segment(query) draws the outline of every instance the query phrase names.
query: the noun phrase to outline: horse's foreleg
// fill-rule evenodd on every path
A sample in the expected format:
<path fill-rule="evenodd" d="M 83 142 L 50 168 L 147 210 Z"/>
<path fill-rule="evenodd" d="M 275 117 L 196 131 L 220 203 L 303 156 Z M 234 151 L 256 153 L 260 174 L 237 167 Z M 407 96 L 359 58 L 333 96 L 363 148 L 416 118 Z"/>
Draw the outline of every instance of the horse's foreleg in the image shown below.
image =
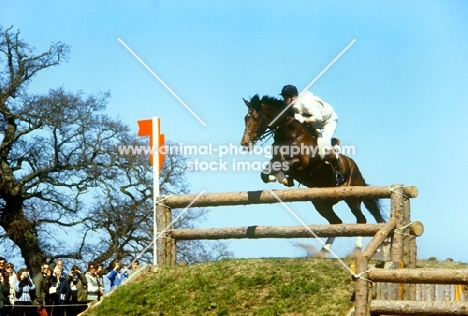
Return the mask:
<path fill-rule="evenodd" d="M 280 161 L 276 159 L 272 159 L 266 167 L 261 173 L 261 177 L 264 183 L 273 182 L 277 181 L 287 186 L 294 186 L 294 182 L 292 178 L 290 178 L 287 174 L 290 169 L 293 168 L 300 163 L 299 159 L 296 158 L 289 160 Z"/>
<path fill-rule="evenodd" d="M 275 160 L 271 160 L 266 166 L 264 170 L 261 173 L 261 178 L 264 183 L 273 182 L 274 182 L 278 179 L 275 176 L 273 171 L 272 170 L 272 165 L 274 161 Z"/>
<path fill-rule="evenodd" d="M 278 181 L 283 184 L 289 186 L 291 181 L 288 178 L 283 169 L 287 170 L 282 163 L 276 160 L 272 160 L 261 173 L 261 178 L 263 181 L 265 183 Z"/>
<path fill-rule="evenodd" d="M 342 223 L 341 219 L 337 216 L 333 209 L 333 205 L 336 203 L 330 202 L 322 202 L 314 201 L 312 202 L 319 213 L 322 216 L 331 224 L 340 224 Z M 336 238 L 334 237 L 328 237 L 324 245 L 321 250 L 322 254 L 326 253 L 330 251 L 331 247 L 334 242 Z"/>
<path fill-rule="evenodd" d="M 294 169 L 295 169 L 301 166 L 302 165 L 302 161 L 298 158 L 290 158 L 292 159 L 284 160 L 282 163 L 283 168 L 287 170 Z"/>
<path fill-rule="evenodd" d="M 264 183 L 275 182 L 277 179 L 278 178 L 274 176 L 276 175 L 269 174 L 265 174 L 263 171 L 261 174 L 261 178 Z"/>
<path fill-rule="evenodd" d="M 301 161 L 297 158 L 293 158 L 293 159 L 281 161 L 280 170 L 273 175 L 278 179 L 278 181 L 288 187 L 294 186 L 294 182 L 292 178 L 287 175 L 287 174 L 290 170 L 294 168 L 294 169 L 301 165 Z"/>

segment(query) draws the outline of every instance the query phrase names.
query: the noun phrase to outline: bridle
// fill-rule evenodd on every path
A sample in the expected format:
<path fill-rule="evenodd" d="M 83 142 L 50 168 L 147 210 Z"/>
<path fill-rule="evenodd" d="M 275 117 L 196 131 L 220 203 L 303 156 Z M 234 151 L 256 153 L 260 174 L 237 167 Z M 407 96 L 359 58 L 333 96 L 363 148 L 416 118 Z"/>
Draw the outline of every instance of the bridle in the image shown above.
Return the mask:
<path fill-rule="evenodd" d="M 251 137 L 251 129 L 246 128 L 244 132 L 246 132 L 253 145 L 259 141 L 263 141 L 262 145 L 267 142 L 270 138 L 276 134 L 279 129 L 287 126 L 292 123 L 295 119 L 294 117 L 290 117 L 287 121 L 279 126 L 279 122 L 273 126 L 269 126 L 264 113 L 252 108 L 249 109 L 258 113 L 260 118 L 260 126 L 254 132 L 259 135 L 255 137 Z M 265 125 L 266 127 L 262 134 L 257 133 L 261 128 L 262 130 Z M 306 130 L 304 128 L 299 134 L 295 135 L 295 139 Z"/>
<path fill-rule="evenodd" d="M 264 113 L 260 112 L 253 108 L 249 108 L 249 112 L 250 112 L 250 110 L 257 112 L 259 115 L 260 126 L 254 130 L 246 127 L 245 131 L 244 132 L 248 134 L 250 141 L 251 139 L 252 144 L 256 144 L 259 140 L 260 141 L 266 140 L 264 142 L 265 142 L 272 136 L 275 134 L 275 130 L 268 127 L 268 124 L 265 116 Z M 264 127 L 266 126 L 265 130 L 261 133 L 257 132 Z M 250 136 L 254 133 L 258 135 L 255 137 Z M 251 114 L 249 113 L 247 114 L 251 116 Z M 264 140 L 268 137 L 270 137 L 268 139 Z"/>

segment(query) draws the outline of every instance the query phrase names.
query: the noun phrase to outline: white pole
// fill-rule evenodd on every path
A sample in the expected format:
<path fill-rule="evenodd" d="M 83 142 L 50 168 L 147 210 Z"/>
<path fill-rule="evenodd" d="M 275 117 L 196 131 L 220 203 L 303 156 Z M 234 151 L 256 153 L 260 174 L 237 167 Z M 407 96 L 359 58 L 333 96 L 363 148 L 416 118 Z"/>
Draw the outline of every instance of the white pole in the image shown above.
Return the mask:
<path fill-rule="evenodd" d="M 153 254 L 154 258 L 154 265 L 158 265 L 158 261 L 157 250 L 158 250 L 156 237 L 158 233 L 157 220 L 157 199 L 160 195 L 159 186 L 159 117 L 152 117 L 152 132 L 153 148 L 151 148 L 153 155 L 153 218 L 154 222 L 153 233 L 153 242 L 154 250 Z"/>

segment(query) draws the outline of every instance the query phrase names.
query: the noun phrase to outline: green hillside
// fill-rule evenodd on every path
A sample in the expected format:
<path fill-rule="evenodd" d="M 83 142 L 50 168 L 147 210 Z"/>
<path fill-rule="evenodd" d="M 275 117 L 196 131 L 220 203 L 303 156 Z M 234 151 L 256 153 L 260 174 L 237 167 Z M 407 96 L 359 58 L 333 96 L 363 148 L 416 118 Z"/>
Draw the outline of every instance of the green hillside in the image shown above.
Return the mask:
<path fill-rule="evenodd" d="M 120 315 L 273 315 L 346 315 L 353 305 L 351 298 L 355 286 L 347 270 L 335 259 L 315 259 L 301 258 L 299 259 L 234 259 L 175 268 L 165 267 L 156 272 L 148 272 L 140 274 L 105 297 L 101 303 L 85 314 L 89 315 L 115 316 Z M 425 266 L 450 268 L 466 268 L 468 265 L 449 262 L 428 261 L 419 265 Z M 354 260 L 346 259 L 346 264 L 350 267 Z"/>

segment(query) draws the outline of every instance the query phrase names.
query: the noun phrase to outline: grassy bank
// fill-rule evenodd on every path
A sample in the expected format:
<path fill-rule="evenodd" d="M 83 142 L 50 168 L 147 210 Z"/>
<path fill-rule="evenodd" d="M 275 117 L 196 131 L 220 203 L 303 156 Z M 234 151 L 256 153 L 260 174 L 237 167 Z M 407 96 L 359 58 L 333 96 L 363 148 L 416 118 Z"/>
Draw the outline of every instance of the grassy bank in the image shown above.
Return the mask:
<path fill-rule="evenodd" d="M 335 259 L 304 259 L 234 259 L 177 268 L 163 268 L 159 271 L 144 273 L 104 298 L 101 304 L 89 311 L 86 315 L 114 316 L 121 315 L 273 315 L 345 315 L 353 305 L 351 298 L 354 289 L 354 285 L 347 270 Z M 467 268 L 468 265 L 454 262 L 423 261 L 418 264 L 423 267 L 460 268 Z M 347 259 L 346 264 L 350 267 L 353 260 Z"/>

